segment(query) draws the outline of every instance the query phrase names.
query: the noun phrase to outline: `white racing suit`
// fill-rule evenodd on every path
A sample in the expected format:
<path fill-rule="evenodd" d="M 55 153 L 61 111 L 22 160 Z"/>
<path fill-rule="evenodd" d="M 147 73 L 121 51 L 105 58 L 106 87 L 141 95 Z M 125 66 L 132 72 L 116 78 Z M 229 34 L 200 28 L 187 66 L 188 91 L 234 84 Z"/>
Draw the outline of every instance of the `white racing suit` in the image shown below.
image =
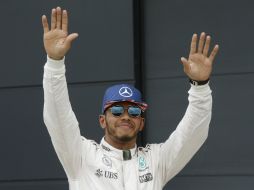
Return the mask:
<path fill-rule="evenodd" d="M 73 112 L 69 99 L 65 75 L 65 69 L 64 60 L 56 61 L 49 58 L 44 68 L 44 77 L 43 81 L 44 93 L 44 121 L 50 134 L 53 145 L 68 178 L 69 186 L 69 190 L 162 190 L 166 183 L 178 173 L 186 164 L 198 150 L 206 139 L 208 134 L 208 130 L 211 117 L 212 98 L 210 88 L 208 84 L 200 86 L 191 86 L 189 93 L 189 104 L 186 113 L 176 129 L 164 143 L 158 144 L 148 144 L 145 148 L 141 147 L 136 147 L 131 150 L 131 160 L 123 160 L 123 151 L 110 146 L 103 138 L 100 144 L 81 136 L 78 122 Z"/>

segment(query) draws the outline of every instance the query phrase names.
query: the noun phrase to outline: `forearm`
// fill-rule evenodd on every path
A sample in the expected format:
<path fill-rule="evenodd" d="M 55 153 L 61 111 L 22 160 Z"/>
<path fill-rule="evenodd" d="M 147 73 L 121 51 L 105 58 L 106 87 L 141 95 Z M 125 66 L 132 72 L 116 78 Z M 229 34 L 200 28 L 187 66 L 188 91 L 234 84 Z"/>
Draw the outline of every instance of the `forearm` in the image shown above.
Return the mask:
<path fill-rule="evenodd" d="M 189 104 L 185 114 L 183 118 L 179 124 L 176 129 L 171 135 L 167 141 L 162 145 L 161 149 L 161 153 L 163 174 L 165 181 L 169 180 L 171 178 L 177 174 L 188 162 L 198 150 L 207 138 L 208 133 L 209 125 L 211 118 L 212 100 L 210 87 L 207 85 L 202 86 L 197 86 L 199 87 L 192 86 L 189 92 Z"/>
<path fill-rule="evenodd" d="M 208 84 L 200 86 L 195 86 L 191 85 L 191 87 L 189 91 L 189 98 L 188 96 L 189 104 L 185 114 L 183 118 L 179 124 L 176 130 L 178 130 L 185 135 L 187 139 L 187 137 L 191 138 L 193 133 L 197 130 L 201 130 L 208 129 L 211 118 L 212 105 L 212 101 L 211 90 Z"/>
<path fill-rule="evenodd" d="M 44 72 L 43 84 L 44 92 L 44 121 L 46 125 L 52 140 L 53 144 L 58 156 L 66 171 L 72 178 L 76 176 L 74 173 L 76 170 L 77 164 L 80 163 L 81 155 L 81 142 L 80 132 L 77 120 L 74 113 L 73 113 L 69 98 L 66 80 L 65 75 L 65 69 L 64 60 L 59 61 L 55 61 L 48 58 L 46 65 L 45 63 Z"/>

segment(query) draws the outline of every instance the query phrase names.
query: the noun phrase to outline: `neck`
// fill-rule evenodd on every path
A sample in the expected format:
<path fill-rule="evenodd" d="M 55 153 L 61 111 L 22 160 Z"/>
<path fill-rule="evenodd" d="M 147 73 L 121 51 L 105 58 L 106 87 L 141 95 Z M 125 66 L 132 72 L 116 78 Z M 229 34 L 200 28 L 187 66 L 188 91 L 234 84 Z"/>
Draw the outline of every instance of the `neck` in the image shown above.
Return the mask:
<path fill-rule="evenodd" d="M 117 149 L 124 150 L 131 149 L 135 147 L 136 143 L 136 138 L 133 139 L 129 141 L 125 142 L 126 141 L 121 141 L 113 137 L 107 136 L 106 134 L 105 139 L 105 141 L 112 146 Z"/>

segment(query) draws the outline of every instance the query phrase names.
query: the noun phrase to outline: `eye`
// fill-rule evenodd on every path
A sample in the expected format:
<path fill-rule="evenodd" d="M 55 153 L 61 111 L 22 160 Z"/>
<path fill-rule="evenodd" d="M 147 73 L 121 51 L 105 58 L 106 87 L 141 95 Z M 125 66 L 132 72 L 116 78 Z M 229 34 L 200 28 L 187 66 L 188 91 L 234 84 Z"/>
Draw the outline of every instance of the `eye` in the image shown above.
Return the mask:
<path fill-rule="evenodd" d="M 133 117 L 137 117 L 141 115 L 141 109 L 138 107 L 134 106 L 130 106 L 128 109 L 128 111 L 129 115 Z"/>
<path fill-rule="evenodd" d="M 110 109 L 112 114 L 115 116 L 119 116 L 124 112 L 124 108 L 121 106 L 115 105 L 117 106 L 112 106 Z"/>

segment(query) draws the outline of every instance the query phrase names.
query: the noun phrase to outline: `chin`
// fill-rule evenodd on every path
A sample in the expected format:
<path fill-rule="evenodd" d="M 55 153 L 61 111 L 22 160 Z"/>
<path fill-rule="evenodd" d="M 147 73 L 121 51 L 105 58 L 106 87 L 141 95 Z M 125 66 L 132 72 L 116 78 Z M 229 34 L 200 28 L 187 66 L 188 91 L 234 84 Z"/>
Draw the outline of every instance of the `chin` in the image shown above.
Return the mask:
<path fill-rule="evenodd" d="M 135 137 L 136 139 L 136 136 L 122 135 L 123 136 L 118 136 L 116 137 L 119 141 L 124 142 L 128 142 L 134 139 Z"/>

